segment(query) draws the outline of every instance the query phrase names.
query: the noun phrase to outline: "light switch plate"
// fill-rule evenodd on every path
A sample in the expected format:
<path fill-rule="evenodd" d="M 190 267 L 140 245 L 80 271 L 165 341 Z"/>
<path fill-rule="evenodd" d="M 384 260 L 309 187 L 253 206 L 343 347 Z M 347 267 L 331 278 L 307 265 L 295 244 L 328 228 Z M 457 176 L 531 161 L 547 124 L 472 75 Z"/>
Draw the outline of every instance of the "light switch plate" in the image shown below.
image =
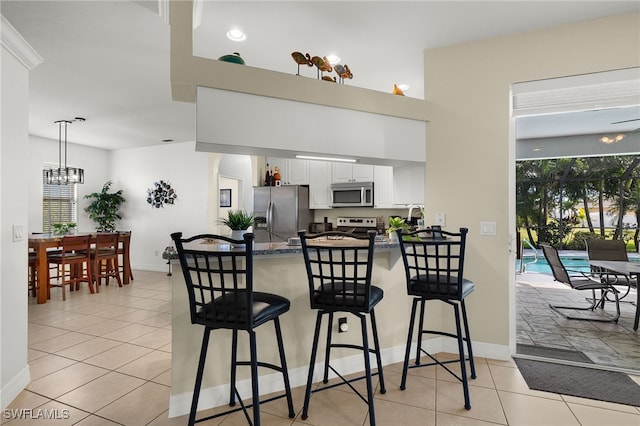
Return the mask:
<path fill-rule="evenodd" d="M 443 212 L 437 212 L 435 215 L 435 224 L 443 227 L 446 225 L 445 222 L 445 213 Z"/>
<path fill-rule="evenodd" d="M 480 235 L 491 236 L 495 236 L 496 234 L 496 222 L 480 222 Z"/>
<path fill-rule="evenodd" d="M 18 224 L 14 224 L 13 227 L 13 242 L 18 242 L 23 240 L 24 238 L 24 234 L 23 225 Z"/>

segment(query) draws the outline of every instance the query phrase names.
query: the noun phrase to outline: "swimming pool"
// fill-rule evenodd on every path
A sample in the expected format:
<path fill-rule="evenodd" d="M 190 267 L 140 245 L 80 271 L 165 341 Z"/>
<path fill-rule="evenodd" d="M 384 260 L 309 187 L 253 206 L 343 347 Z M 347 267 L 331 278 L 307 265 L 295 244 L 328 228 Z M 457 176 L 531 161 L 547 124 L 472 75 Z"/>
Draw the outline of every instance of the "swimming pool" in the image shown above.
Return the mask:
<path fill-rule="evenodd" d="M 524 257 L 523 261 L 525 265 L 525 272 L 530 272 L 551 274 L 551 270 L 544 256 L 536 258 L 530 257 Z M 590 270 L 587 258 L 562 258 L 562 262 L 568 270 L 585 272 L 589 272 Z M 520 260 L 516 260 L 516 271 L 520 271 Z"/>
<path fill-rule="evenodd" d="M 539 254 L 537 258 L 525 255 L 522 260 L 525 265 L 525 272 L 529 272 L 551 274 L 551 270 L 543 255 Z M 590 268 L 587 257 L 576 257 L 573 254 L 571 257 L 561 256 L 562 262 L 567 270 L 585 272 L 589 272 Z M 516 271 L 520 272 L 520 260 L 516 260 Z M 640 261 L 640 259 L 636 258 L 630 256 L 630 261 Z"/>

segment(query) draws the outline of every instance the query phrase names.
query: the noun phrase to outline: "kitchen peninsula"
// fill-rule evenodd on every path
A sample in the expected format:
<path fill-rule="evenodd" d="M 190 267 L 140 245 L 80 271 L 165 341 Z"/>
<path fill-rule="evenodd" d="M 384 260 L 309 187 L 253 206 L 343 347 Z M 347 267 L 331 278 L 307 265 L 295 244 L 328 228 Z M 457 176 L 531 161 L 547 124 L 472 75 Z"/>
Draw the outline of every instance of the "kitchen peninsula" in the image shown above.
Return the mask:
<path fill-rule="evenodd" d="M 307 279 L 301 246 L 289 246 L 286 242 L 254 244 L 254 290 L 275 293 L 291 300 L 291 310 L 281 317 L 282 331 L 292 387 L 303 385 L 306 381 L 316 315 L 309 307 L 309 296 Z M 407 315 L 410 310 L 410 298 L 406 295 L 404 271 L 398 244 L 386 241 L 376 242 L 372 283 L 384 290 L 384 297 L 376 312 L 383 362 L 387 364 L 400 361 L 403 357 L 406 334 L 408 328 Z M 202 336 L 202 328 L 190 323 L 189 304 L 183 275 L 178 259 L 172 259 L 173 268 L 172 285 L 172 376 L 170 407 L 170 417 L 188 413 L 192 394 Z M 212 334 L 199 404 L 199 410 L 227 404 L 228 393 L 231 333 L 221 330 Z M 259 360 L 266 362 L 278 362 L 277 346 L 274 342 L 275 333 L 271 326 L 260 327 L 257 332 Z M 335 359 L 341 358 L 337 364 L 345 374 L 361 371 L 363 367 L 362 353 L 342 349 L 335 352 Z M 333 342 L 358 342 L 361 338 L 358 319 L 347 314 L 343 314 L 352 327 L 345 333 L 337 333 L 337 317 L 334 321 Z M 283 388 L 281 376 L 264 370 L 260 382 L 260 394 L 270 393 Z M 241 367 L 238 371 L 238 390 L 245 396 L 250 389 L 249 370 Z M 239 335 L 239 354 L 248 354 L 248 338 L 245 332 Z"/>

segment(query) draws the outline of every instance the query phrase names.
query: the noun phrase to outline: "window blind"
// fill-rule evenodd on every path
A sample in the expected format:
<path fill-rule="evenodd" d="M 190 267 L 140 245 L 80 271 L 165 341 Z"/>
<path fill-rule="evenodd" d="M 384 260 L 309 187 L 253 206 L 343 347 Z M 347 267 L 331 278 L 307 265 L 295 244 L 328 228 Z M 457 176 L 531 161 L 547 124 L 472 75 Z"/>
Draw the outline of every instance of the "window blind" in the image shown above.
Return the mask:
<path fill-rule="evenodd" d="M 53 231 L 51 224 L 56 223 L 62 223 L 77 222 L 77 184 L 61 185 L 47 183 L 43 170 L 43 232 L 48 233 Z"/>

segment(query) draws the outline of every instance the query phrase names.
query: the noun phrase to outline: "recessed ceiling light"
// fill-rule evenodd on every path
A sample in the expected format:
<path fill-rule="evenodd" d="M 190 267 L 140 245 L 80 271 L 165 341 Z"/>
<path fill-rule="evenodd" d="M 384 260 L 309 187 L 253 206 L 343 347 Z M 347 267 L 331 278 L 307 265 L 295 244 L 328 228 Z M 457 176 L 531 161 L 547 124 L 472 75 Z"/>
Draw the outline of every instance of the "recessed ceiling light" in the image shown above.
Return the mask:
<path fill-rule="evenodd" d="M 175 141 L 172 139 L 164 139 L 162 140 L 160 141 L 164 143 L 169 143 Z"/>
<path fill-rule="evenodd" d="M 228 38 L 233 41 L 244 41 L 246 38 L 246 34 L 241 31 L 242 30 L 236 29 L 232 29 L 226 33 L 227 38 Z"/>
<path fill-rule="evenodd" d="M 538 152 L 542 150 L 539 148 L 535 148 L 531 150 L 534 152 Z"/>
<path fill-rule="evenodd" d="M 397 86 L 400 90 L 405 91 L 409 89 L 411 87 L 407 84 L 403 83 L 402 84 L 398 84 Z"/>
<path fill-rule="evenodd" d="M 334 65 L 340 62 L 341 60 L 342 59 L 338 56 L 334 54 L 331 54 L 327 56 L 327 59 L 331 65 Z"/>
<path fill-rule="evenodd" d="M 625 138 L 626 135 L 622 134 L 617 134 L 619 135 L 611 136 L 604 136 L 599 139 L 600 143 L 611 144 L 616 143 L 620 141 Z"/>

